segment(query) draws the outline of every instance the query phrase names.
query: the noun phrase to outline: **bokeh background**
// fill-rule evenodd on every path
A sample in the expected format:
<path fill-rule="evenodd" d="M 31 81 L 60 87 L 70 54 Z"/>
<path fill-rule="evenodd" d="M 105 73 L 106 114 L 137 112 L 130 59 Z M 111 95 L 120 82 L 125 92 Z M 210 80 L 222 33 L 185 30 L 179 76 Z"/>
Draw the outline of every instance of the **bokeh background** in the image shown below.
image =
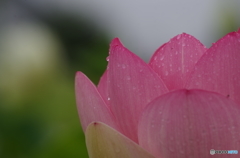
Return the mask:
<path fill-rule="evenodd" d="M 74 85 L 75 71 L 82 71 L 96 84 L 107 66 L 106 58 L 108 54 L 109 43 L 113 37 L 120 37 L 125 46 L 148 62 L 151 55 L 157 48 L 174 36 L 183 32 L 189 33 L 197 38 L 208 47 L 215 41 L 229 32 L 237 30 L 240 26 L 240 0 L 203 0 L 199 1 L 183 0 L 179 1 L 167 0 L 118 0 L 112 1 L 106 0 L 0 0 L 0 7 L 0 158 L 76 158 L 88 158 L 83 131 L 80 125 L 75 102 Z"/>

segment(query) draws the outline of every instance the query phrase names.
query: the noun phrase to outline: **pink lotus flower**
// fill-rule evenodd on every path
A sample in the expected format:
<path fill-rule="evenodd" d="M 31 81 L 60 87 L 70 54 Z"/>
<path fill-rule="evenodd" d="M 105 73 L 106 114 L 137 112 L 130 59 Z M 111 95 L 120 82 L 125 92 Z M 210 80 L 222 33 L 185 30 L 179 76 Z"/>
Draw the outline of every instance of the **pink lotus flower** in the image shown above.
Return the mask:
<path fill-rule="evenodd" d="M 122 45 L 117 37 L 111 42 L 107 69 L 103 75 L 97 87 L 81 72 L 77 72 L 76 77 L 76 96 L 78 111 L 82 127 L 85 133 L 87 147 L 90 158 L 150 158 L 154 157 L 159 158 L 206 158 L 211 157 L 210 152 L 211 149 L 220 150 L 236 150 L 240 151 L 240 28 L 239 31 L 230 33 L 219 40 L 208 49 L 203 46 L 199 41 L 192 36 L 184 33 L 173 38 L 167 43 L 161 46 L 153 55 L 149 63 L 146 63 Z M 223 154 L 216 157 L 227 157 Z"/>

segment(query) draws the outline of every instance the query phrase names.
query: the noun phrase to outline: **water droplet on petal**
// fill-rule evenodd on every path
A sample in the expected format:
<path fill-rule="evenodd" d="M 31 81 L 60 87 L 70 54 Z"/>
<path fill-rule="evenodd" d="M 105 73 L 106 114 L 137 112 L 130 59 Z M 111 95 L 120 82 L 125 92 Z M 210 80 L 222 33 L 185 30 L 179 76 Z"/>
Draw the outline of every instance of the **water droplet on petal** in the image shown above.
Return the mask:
<path fill-rule="evenodd" d="M 168 71 L 166 71 L 165 73 L 166 77 L 168 75 Z"/>
<path fill-rule="evenodd" d="M 178 36 L 177 34 L 177 39 L 180 39 L 180 35 L 181 37 L 180 33 Z"/>
<path fill-rule="evenodd" d="M 131 77 L 129 76 L 128 75 L 126 79 L 128 80 L 131 80 Z"/>
<path fill-rule="evenodd" d="M 107 100 L 110 100 L 110 97 L 108 97 Z"/>
<path fill-rule="evenodd" d="M 108 61 L 109 61 L 109 56 L 105 59 Z"/>
<path fill-rule="evenodd" d="M 161 62 L 164 58 L 164 56 L 163 56 L 160 58 Z"/>

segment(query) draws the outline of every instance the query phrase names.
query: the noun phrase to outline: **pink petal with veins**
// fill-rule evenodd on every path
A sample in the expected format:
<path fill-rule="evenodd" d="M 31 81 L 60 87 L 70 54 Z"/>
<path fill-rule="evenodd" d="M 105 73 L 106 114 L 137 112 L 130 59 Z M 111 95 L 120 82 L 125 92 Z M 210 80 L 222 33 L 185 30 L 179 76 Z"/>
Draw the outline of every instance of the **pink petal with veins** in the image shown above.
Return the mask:
<path fill-rule="evenodd" d="M 209 154 L 210 149 L 221 150 L 240 150 L 240 106 L 224 96 L 216 93 L 200 90 L 177 90 L 162 96 L 156 99 L 147 106 L 139 122 L 139 144 L 151 153 L 156 157 L 173 158 L 210 158 L 213 156 Z M 218 154 L 217 158 L 226 158 L 226 155 Z"/>
<path fill-rule="evenodd" d="M 96 121 L 102 122 L 118 130 L 120 130 L 119 129 L 116 124 L 115 119 L 110 110 L 102 98 L 94 84 L 81 72 L 77 72 L 76 74 L 75 83 L 75 90 L 77 105 L 78 111 L 80 118 L 81 123 L 83 130 L 84 131 L 85 131 L 87 127 L 91 122 Z"/>
<path fill-rule="evenodd" d="M 108 69 L 108 81 L 109 95 L 111 108 L 122 130 L 124 135 L 125 135 L 134 141 L 138 143 L 137 136 L 137 128 L 139 117 L 144 107 L 151 101 L 155 98 L 169 91 L 168 90 L 161 79 L 159 77 L 145 62 L 122 45 L 120 41 L 116 38 L 111 42 Z"/>
<path fill-rule="evenodd" d="M 196 63 L 206 50 L 207 50 L 203 44 L 198 40 L 189 34 L 184 33 L 179 35 L 178 35 L 173 38 L 167 43 L 162 46 L 155 52 L 150 61 L 149 65 L 153 68 L 155 72 L 157 72 L 167 86 L 169 90 L 180 89 L 185 87 L 187 79 L 188 78 Z"/>
<path fill-rule="evenodd" d="M 236 102 L 236 103 L 240 104 L 240 33 L 233 32 L 228 34 L 215 43 L 202 57 L 198 62 L 195 67 L 195 71 L 191 75 L 187 84 L 187 88 L 194 88 L 217 92 L 225 96 L 230 98 Z"/>
<path fill-rule="evenodd" d="M 109 103 L 109 99 L 108 95 L 109 97 L 108 91 L 107 76 L 107 70 L 103 73 L 102 77 L 101 77 L 99 82 L 97 88 L 102 97 L 107 104 L 109 106 L 110 106 Z"/>

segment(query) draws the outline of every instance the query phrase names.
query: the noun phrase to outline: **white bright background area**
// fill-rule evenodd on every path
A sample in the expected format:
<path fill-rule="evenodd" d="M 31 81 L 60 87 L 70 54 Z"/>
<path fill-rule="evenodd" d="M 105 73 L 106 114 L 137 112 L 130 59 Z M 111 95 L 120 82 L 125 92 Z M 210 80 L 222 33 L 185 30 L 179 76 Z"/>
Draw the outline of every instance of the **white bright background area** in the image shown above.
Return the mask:
<path fill-rule="evenodd" d="M 66 12 L 72 13 L 76 16 L 91 18 L 90 19 L 95 23 L 96 27 L 100 27 L 109 33 L 109 38 L 119 37 L 125 45 L 141 56 L 148 58 L 159 46 L 167 41 L 174 36 L 183 32 L 189 33 L 197 38 L 208 47 L 220 37 L 227 33 L 227 32 L 222 32 L 224 28 L 227 24 L 227 20 L 231 21 L 232 19 L 227 18 L 232 18 L 240 25 L 240 0 L 203 0 L 199 1 L 185 0 L 178 1 L 170 0 L 110 0 L 70 0 L 66 1 L 62 0 L 26 0 L 31 4 L 36 6 L 48 15 L 54 10 L 62 10 Z"/>

